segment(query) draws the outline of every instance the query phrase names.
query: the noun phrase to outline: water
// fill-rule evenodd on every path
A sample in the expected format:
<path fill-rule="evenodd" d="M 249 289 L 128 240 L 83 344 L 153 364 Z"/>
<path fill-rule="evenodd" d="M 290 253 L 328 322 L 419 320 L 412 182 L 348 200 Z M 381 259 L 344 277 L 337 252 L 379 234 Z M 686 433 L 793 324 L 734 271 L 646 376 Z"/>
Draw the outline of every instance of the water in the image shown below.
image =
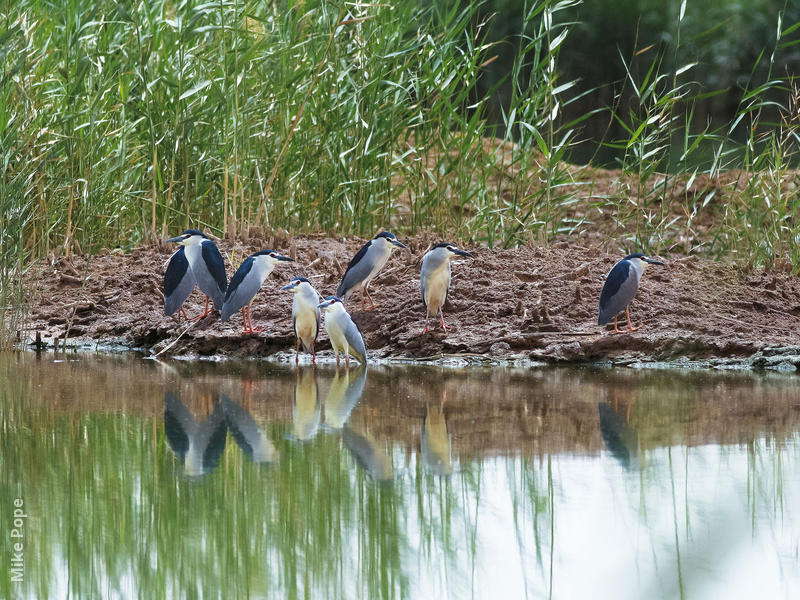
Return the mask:
<path fill-rule="evenodd" d="M 336 372 L 332 367 L 300 368 L 257 363 L 159 363 L 131 357 L 17 354 L 0 356 L 1 469 L 0 506 L 3 564 L 16 567 L 13 542 L 21 542 L 22 583 L 10 581 L 19 571 L 4 571 L 0 585 L 2 598 L 682 598 L 798 598 L 800 580 L 800 380 L 791 376 L 593 369 L 462 369 L 395 366 Z M 28 516 L 14 521 L 15 501 Z"/>

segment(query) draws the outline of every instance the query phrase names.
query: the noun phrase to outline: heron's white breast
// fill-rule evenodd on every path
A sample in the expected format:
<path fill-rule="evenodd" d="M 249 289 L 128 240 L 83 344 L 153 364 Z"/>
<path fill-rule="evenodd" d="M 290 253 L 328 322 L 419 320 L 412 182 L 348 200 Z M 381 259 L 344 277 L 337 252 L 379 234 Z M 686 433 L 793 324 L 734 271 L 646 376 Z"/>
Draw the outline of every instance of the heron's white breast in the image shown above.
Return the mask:
<path fill-rule="evenodd" d="M 370 249 L 374 254 L 375 259 L 373 267 L 365 281 L 364 286 L 368 282 L 381 270 L 388 260 L 394 247 L 391 243 L 387 242 L 384 237 L 379 239 L 382 241 L 377 243 L 373 242 Z"/>
<path fill-rule="evenodd" d="M 337 347 L 343 349 L 348 346 L 343 328 L 340 324 L 336 314 L 330 312 L 326 314 L 325 321 L 325 327 L 332 344 L 336 350 Z"/>
<path fill-rule="evenodd" d="M 426 296 L 425 300 L 429 310 L 434 311 L 443 305 L 449 287 L 450 275 L 450 270 L 449 261 L 445 261 L 428 275 L 425 285 Z"/>
<path fill-rule="evenodd" d="M 254 263 L 251 269 L 252 274 L 258 277 L 261 283 L 267 278 L 274 268 L 274 260 L 267 256 L 263 255 L 255 257 Z"/>

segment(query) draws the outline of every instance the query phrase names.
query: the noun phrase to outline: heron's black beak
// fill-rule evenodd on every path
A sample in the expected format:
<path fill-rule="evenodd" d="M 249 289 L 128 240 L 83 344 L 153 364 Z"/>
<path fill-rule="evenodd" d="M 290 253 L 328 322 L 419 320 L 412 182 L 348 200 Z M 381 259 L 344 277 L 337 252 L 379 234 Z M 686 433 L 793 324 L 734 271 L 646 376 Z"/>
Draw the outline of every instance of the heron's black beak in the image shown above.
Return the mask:
<path fill-rule="evenodd" d="M 322 309 L 326 308 L 332 304 L 334 302 L 330 301 L 324 301 L 318 304 L 318 308 Z"/>
<path fill-rule="evenodd" d="M 298 285 L 295 283 L 290 283 L 281 287 L 280 290 L 282 290 L 286 291 L 296 289 L 294 288 Z"/>
<path fill-rule="evenodd" d="M 473 257 L 473 254 L 467 251 L 462 250 L 458 249 L 453 249 L 452 251 L 456 254 L 461 256 L 472 257 Z"/>
<path fill-rule="evenodd" d="M 400 248 L 407 248 L 407 246 L 395 239 L 390 240 L 390 242 L 394 245 Z"/>
<path fill-rule="evenodd" d="M 166 240 L 166 243 L 180 243 L 184 241 L 184 236 L 178 236 Z"/>
<path fill-rule="evenodd" d="M 646 263 L 658 265 L 665 266 L 665 263 L 662 262 L 657 260 L 646 258 L 643 259 Z"/>
<path fill-rule="evenodd" d="M 293 261 L 295 260 L 289 257 L 277 254 L 276 254 L 272 256 L 274 259 L 282 261 Z"/>

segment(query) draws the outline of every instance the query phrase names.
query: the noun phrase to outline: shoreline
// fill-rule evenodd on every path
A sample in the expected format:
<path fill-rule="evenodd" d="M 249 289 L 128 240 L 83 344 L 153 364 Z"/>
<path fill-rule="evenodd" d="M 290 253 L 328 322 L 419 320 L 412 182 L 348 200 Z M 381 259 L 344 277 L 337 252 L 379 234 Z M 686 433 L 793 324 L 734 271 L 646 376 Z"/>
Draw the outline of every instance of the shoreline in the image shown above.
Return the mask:
<path fill-rule="evenodd" d="M 364 336 L 370 359 L 430 363 L 443 357 L 465 357 L 490 364 L 525 361 L 556 364 L 669 365 L 702 365 L 698 368 L 796 371 L 800 366 L 800 282 L 787 271 L 752 271 L 731 262 L 716 262 L 692 256 L 660 256 L 668 266 L 647 271 L 630 309 L 639 331 L 615 336 L 596 324 L 597 302 L 606 274 L 620 257 L 595 246 L 587 248 L 561 242 L 545 247 L 525 247 L 508 251 L 461 246 L 476 253 L 476 258 L 454 261 L 445 317 L 451 329 L 420 334 L 425 313 L 418 291 L 419 266 L 425 249 L 439 238 L 420 236 L 402 240 L 410 251 L 396 251 L 369 288 L 379 307 L 362 312 L 356 296 L 347 305 Z M 51 348 L 66 335 L 69 345 L 112 346 L 168 357 L 269 358 L 295 349 L 291 320 L 291 294 L 278 289 L 294 275 L 304 275 L 325 295 L 335 289 L 349 259 L 366 240 L 342 240 L 321 236 L 303 236 L 279 241 L 253 238 L 248 241 L 219 241 L 223 256 L 240 258 L 272 245 L 297 261 L 276 268 L 263 285 L 252 306 L 253 322 L 267 328 L 262 334 L 242 334 L 239 315 L 222 324 L 215 314 L 189 326 L 163 314 L 162 278 L 172 249 L 164 245 L 143 246 L 125 254 L 110 253 L 61 259 L 32 268 L 24 283 L 33 291 L 26 328 L 20 338 Z M 191 315 L 199 312 L 204 299 L 196 289 L 184 305 Z M 329 344 L 323 331 L 317 346 L 324 356 Z M 229 278 L 235 269 L 226 264 Z"/>

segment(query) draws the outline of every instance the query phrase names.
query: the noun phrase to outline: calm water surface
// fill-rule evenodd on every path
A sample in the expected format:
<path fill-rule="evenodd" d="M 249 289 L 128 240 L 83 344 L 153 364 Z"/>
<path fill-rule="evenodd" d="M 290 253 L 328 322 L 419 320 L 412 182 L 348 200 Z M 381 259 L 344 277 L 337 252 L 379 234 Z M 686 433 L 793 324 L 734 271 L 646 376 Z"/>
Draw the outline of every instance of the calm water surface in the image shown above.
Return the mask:
<path fill-rule="evenodd" d="M 254 363 L 164 363 L 119 356 L 0 354 L 0 507 L 4 570 L 0 598 L 61 598 L 796 598 L 800 597 L 800 379 L 792 376 L 594 369 L 468 369 L 398 366 L 343 371 Z M 14 522 L 15 503 L 21 503 L 26 517 Z"/>

